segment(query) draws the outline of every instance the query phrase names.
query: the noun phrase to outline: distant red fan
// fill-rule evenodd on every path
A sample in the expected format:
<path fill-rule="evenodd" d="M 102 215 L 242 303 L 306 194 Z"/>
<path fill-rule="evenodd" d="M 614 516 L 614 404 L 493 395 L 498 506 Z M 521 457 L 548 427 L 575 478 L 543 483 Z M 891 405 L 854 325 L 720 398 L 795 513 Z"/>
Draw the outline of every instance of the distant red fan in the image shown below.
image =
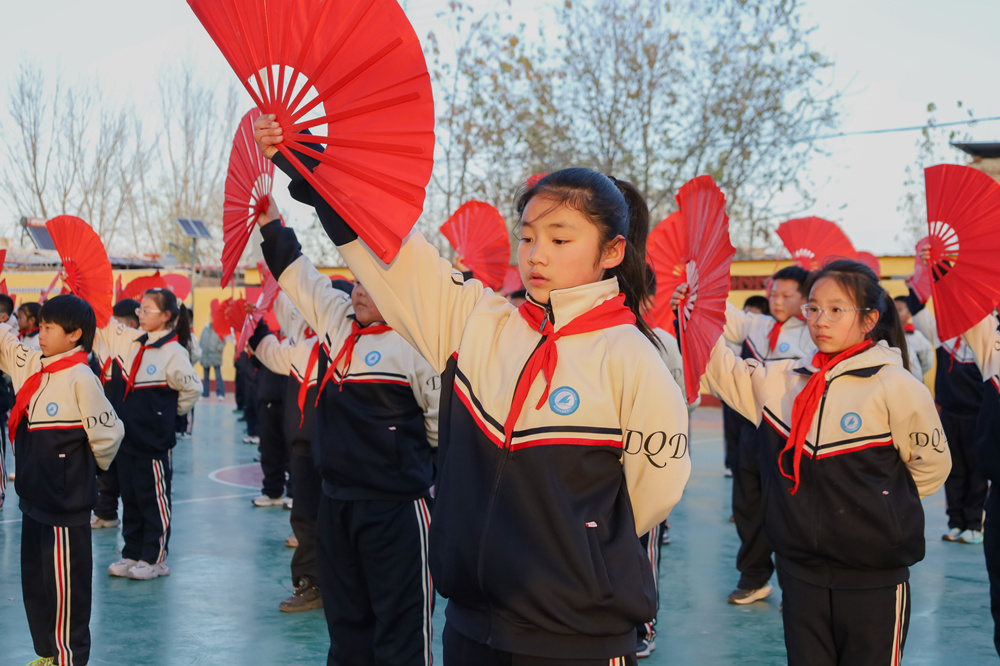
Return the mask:
<path fill-rule="evenodd" d="M 245 315 L 238 339 L 236 349 L 242 350 L 252 335 L 257 325 L 271 308 L 280 290 L 278 283 L 264 262 L 258 262 L 258 269 L 261 279 L 261 292 L 250 312 Z"/>
<path fill-rule="evenodd" d="M 189 277 L 181 274 L 173 273 L 168 273 L 162 277 L 170 290 L 173 291 L 176 297 L 180 301 L 185 301 L 190 294 L 192 285 Z"/>
<path fill-rule="evenodd" d="M 703 175 L 692 180 L 681 187 L 676 197 L 684 225 L 685 243 L 683 280 L 689 284 L 689 291 L 679 304 L 680 321 L 679 326 L 688 403 L 693 404 L 699 397 L 701 380 L 713 348 L 721 335 L 725 322 L 725 311 L 730 285 L 730 268 L 735 251 L 730 241 L 724 195 L 709 175 Z"/>
<path fill-rule="evenodd" d="M 396 0 L 256 0 L 187 0 L 262 113 L 276 114 L 285 140 L 277 148 L 384 261 L 390 261 L 422 211 L 426 187 L 433 165 L 435 118 L 431 84 L 420 41 Z M 312 172 L 291 150 L 320 161 Z M 317 152 L 304 143 L 326 144 L 325 153 Z"/>
<path fill-rule="evenodd" d="M 61 277 L 60 273 L 57 272 L 53 279 L 48 287 L 42 290 L 39 295 L 38 302 L 41 304 L 45 302 L 56 285 L 59 281 Z"/>
<path fill-rule="evenodd" d="M 124 291 L 122 283 L 122 278 L 120 273 L 116 279 L 114 289 L 114 299 L 115 303 L 122 300 Z"/>
<path fill-rule="evenodd" d="M 858 251 L 855 257 L 857 261 L 867 266 L 881 279 L 882 274 L 880 262 L 874 254 L 866 251 Z"/>
<path fill-rule="evenodd" d="M 99 237 L 89 224 L 77 217 L 64 215 L 53 218 L 46 223 L 46 227 L 61 258 L 66 276 L 65 283 L 72 293 L 88 302 L 94 310 L 98 326 L 105 326 L 112 316 L 113 282 L 112 268 L 104 246 Z"/>
<path fill-rule="evenodd" d="M 5 263 L 7 251 L 4 247 L 4 249 L 0 249 L 0 272 L 1 274 Z"/>
<path fill-rule="evenodd" d="M 847 235 L 833 222 L 817 217 L 809 217 L 789 220 L 780 224 L 776 231 L 795 262 L 807 270 L 816 270 L 835 258 L 854 258 L 857 253 Z"/>
<path fill-rule="evenodd" d="M 224 244 L 223 248 L 221 286 L 226 288 L 233 275 L 259 216 L 267 210 L 273 183 L 274 163 L 264 157 L 253 138 L 253 123 L 262 113 L 255 107 L 245 114 L 238 126 L 231 150 L 225 188 L 223 215 Z"/>
<path fill-rule="evenodd" d="M 11 297 L 12 301 L 16 304 L 16 295 L 9 294 L 7 286 L 6 280 L 5 278 L 2 280 L 0 280 L 0 293 Z"/>
<path fill-rule="evenodd" d="M 1000 255 L 1000 185 L 989 176 L 973 168 L 955 165 L 938 165 L 925 169 L 925 179 L 930 247 L 930 268 L 936 279 L 932 283 L 938 334 L 942 341 L 960 335 L 981 320 L 1000 303 L 1000 283 L 997 279 L 997 262 Z"/>
<path fill-rule="evenodd" d="M 142 276 L 134 279 L 124 286 L 121 291 L 123 298 L 132 299 L 140 301 L 147 290 L 152 289 L 166 289 L 168 286 L 166 282 L 160 275 L 158 270 L 152 276 Z"/>
<path fill-rule="evenodd" d="M 484 285 L 498 291 L 503 285 L 510 259 L 509 234 L 503 218 L 497 209 L 489 204 L 479 201 L 470 201 L 461 205 L 439 229 L 457 252 L 461 260 Z"/>
<path fill-rule="evenodd" d="M 248 304 L 245 298 L 234 298 L 229 300 L 228 308 L 226 310 L 226 318 L 233 333 L 238 333 L 242 329 L 248 310 Z"/>
<path fill-rule="evenodd" d="M 520 274 L 519 267 L 515 265 L 516 266 L 508 266 L 504 280 L 503 287 L 503 293 L 506 295 L 525 288 Z"/>
<path fill-rule="evenodd" d="M 685 264 L 682 260 L 686 249 L 684 241 L 685 236 L 684 219 L 680 212 L 674 212 L 656 226 L 647 238 L 647 262 L 652 266 L 656 279 L 656 293 L 652 307 L 646 320 L 652 325 L 675 335 L 675 317 L 670 305 L 671 298 L 677 286 L 682 282 L 685 271 Z"/>
<path fill-rule="evenodd" d="M 548 173 L 539 173 L 528 177 L 526 181 L 526 187 L 530 189 L 536 185 L 541 179 L 548 175 Z"/>
<path fill-rule="evenodd" d="M 218 299 L 213 299 L 211 303 L 211 320 L 212 328 L 219 337 L 223 339 L 231 333 L 231 328 L 228 323 L 226 315 L 230 298 L 220 302 Z"/>
<path fill-rule="evenodd" d="M 930 241 L 929 237 L 925 237 L 917 242 L 915 250 L 914 271 L 908 283 L 913 289 L 920 301 L 924 304 L 932 295 L 932 278 L 929 268 L 925 262 L 921 259 L 921 255 L 925 249 L 930 247 Z"/>

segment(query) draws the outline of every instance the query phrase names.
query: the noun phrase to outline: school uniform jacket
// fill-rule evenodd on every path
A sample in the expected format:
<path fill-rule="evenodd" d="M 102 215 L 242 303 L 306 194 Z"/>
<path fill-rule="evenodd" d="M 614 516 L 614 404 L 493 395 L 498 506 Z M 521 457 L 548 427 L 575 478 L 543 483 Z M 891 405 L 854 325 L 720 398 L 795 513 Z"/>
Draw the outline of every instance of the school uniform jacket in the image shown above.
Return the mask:
<path fill-rule="evenodd" d="M 745 312 L 727 303 L 726 312 L 726 321 L 723 331 L 723 336 L 727 343 L 743 346 L 743 358 L 756 360 L 765 363 L 778 360 L 797 359 L 814 355 L 816 350 L 805 321 L 796 317 L 791 317 L 781 324 L 781 330 L 773 354 L 770 350 L 769 334 L 776 321 L 772 316 Z"/>
<path fill-rule="evenodd" d="M 711 391 L 758 426 L 759 440 L 763 445 L 762 484 L 765 529 L 778 555 L 778 565 L 789 574 L 819 587 L 858 589 L 896 585 L 908 579 L 908 567 L 924 558 L 924 513 L 919 499 L 940 489 L 951 468 L 950 451 L 928 389 L 903 368 L 899 350 L 881 343 L 836 365 L 826 372 L 826 389 L 806 437 L 797 494 L 789 495 L 794 482 L 780 475 L 777 459 L 788 438 L 794 401 L 816 370 L 810 358 L 766 364 L 739 360 L 720 342 L 714 349 L 705 374 Z M 792 471 L 792 454 L 784 455 L 784 470 Z"/>
<path fill-rule="evenodd" d="M 249 344 L 256 358 L 271 372 L 287 377 L 284 398 L 284 425 L 285 441 L 289 444 L 294 441 L 313 441 L 313 426 L 317 390 L 318 360 L 309 369 L 309 360 L 314 351 L 318 352 L 319 339 L 315 336 L 304 338 L 295 344 L 290 337 L 281 341 L 261 324 L 250 339 Z M 298 403 L 299 391 L 304 382 L 307 386 L 305 403 L 301 412 Z"/>
<path fill-rule="evenodd" d="M 157 456 L 165 455 L 176 444 L 175 417 L 187 413 L 197 401 L 202 391 L 202 383 L 190 362 L 188 350 L 177 342 L 172 330 L 148 332 L 131 328 L 112 319 L 104 328 L 98 330 L 97 336 L 113 359 L 112 366 L 117 364 L 126 380 L 143 341 L 152 346 L 144 351 L 133 389 L 123 396 L 119 413 L 125 425 L 126 435 L 123 446 L 128 452 Z"/>
<path fill-rule="evenodd" d="M 386 318 L 443 375 L 441 468 L 430 538 L 430 564 L 437 590 L 449 600 L 447 619 L 464 636 L 508 652 L 567 658 L 617 657 L 635 650 L 635 626 L 653 617 L 657 605 L 649 562 L 637 538 L 666 517 L 680 497 L 690 471 L 685 404 L 678 388 L 650 342 L 631 324 L 561 338 L 549 399 L 536 410 L 545 382 L 541 373 L 532 384 L 508 442 L 502 426 L 511 409 L 515 387 L 532 352 L 543 342 L 542 336 L 504 299 L 475 280 L 465 282 L 418 232 L 412 232 L 391 265 L 383 265 L 360 240 L 339 248 Z M 614 279 L 552 292 L 549 312 L 556 329 L 620 293 Z"/>
<path fill-rule="evenodd" d="M 991 314 L 961 336 L 963 340 L 974 354 L 984 382 L 983 399 L 977 420 L 975 440 L 976 460 L 992 483 L 1000 482 L 1000 322 L 995 314 Z"/>
<path fill-rule="evenodd" d="M 934 334 L 933 341 L 935 348 L 937 367 L 935 378 L 935 401 L 942 410 L 959 417 L 976 418 L 983 400 L 983 378 L 976 364 L 976 357 L 969 345 L 963 343 L 961 336 L 941 341 Z M 924 307 L 912 291 L 907 303 L 913 316 L 914 327 L 921 331 L 929 330 L 936 331 L 935 318 Z"/>
<path fill-rule="evenodd" d="M 311 332 L 308 325 L 302 315 L 284 292 L 279 291 L 273 305 L 273 311 L 283 334 L 293 345 L 308 336 L 315 336 L 315 333 Z"/>
<path fill-rule="evenodd" d="M 340 500 L 381 500 L 410 501 L 427 495 L 436 478 L 431 448 L 437 446 L 440 376 L 396 331 L 360 336 L 348 365 L 340 360 L 331 379 L 322 390 L 315 413 L 313 456 L 327 496 Z M 339 290 L 304 257 L 293 230 L 273 222 L 262 229 L 262 252 L 271 271 L 309 326 L 318 333 L 322 352 L 316 374 L 322 379 L 329 364 L 353 332 L 354 317 L 349 295 Z"/>
<path fill-rule="evenodd" d="M 15 484 L 21 512 L 44 524 L 67 527 L 87 525 L 97 498 L 96 467 L 107 469 L 116 455 L 124 433 L 123 425 L 105 396 L 100 384 L 88 365 L 79 364 L 51 374 L 42 374 L 40 385 L 19 425 L 14 441 L 17 469 Z M 65 353 L 47 358 L 19 343 L 9 326 L 3 323 L 0 327 L 0 369 L 11 376 L 15 390 L 20 390 L 25 381 L 42 367 L 83 350 L 79 346 Z"/>
<path fill-rule="evenodd" d="M 907 346 L 910 352 L 911 360 L 911 370 L 917 378 L 923 380 L 923 376 L 932 369 L 935 358 L 935 352 L 933 347 L 925 335 L 920 330 L 916 329 L 906 333 L 906 338 Z"/>
<path fill-rule="evenodd" d="M 41 351 L 39 337 L 39 332 L 38 327 L 28 332 L 24 332 L 23 336 L 18 335 L 19 342 L 27 348 L 33 351 Z"/>

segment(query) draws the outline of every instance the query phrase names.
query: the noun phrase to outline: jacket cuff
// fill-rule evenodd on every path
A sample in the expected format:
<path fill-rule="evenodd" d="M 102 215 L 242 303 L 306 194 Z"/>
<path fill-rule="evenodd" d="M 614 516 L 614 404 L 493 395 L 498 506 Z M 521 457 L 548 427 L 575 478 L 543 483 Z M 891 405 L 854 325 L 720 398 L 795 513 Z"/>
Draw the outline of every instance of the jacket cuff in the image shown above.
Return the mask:
<path fill-rule="evenodd" d="M 267 325 L 266 325 L 262 319 L 257 325 L 254 332 L 249 339 L 248 344 L 255 353 L 257 348 L 260 344 L 271 332 Z"/>
<path fill-rule="evenodd" d="M 312 189 L 312 202 L 322 225 L 329 238 L 338 246 L 345 245 L 357 239 L 358 235 L 346 222 L 340 214 L 321 196 L 316 191 Z"/>
<path fill-rule="evenodd" d="M 280 220 L 273 220 L 260 228 L 263 240 L 261 244 L 262 253 L 269 269 L 276 279 L 280 278 L 285 269 L 302 255 L 301 248 L 293 229 L 283 226 Z"/>
<path fill-rule="evenodd" d="M 912 287 L 909 287 L 909 292 L 906 299 L 906 303 L 911 315 L 915 315 L 925 308 L 925 304 L 920 299 Z"/>

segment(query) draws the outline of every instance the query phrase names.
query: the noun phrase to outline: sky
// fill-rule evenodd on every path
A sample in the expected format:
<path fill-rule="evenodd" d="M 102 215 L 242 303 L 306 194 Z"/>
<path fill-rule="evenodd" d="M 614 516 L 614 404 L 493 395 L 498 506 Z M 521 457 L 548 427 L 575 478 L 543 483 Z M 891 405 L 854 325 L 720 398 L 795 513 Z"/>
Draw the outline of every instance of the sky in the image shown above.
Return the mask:
<path fill-rule="evenodd" d="M 843 92 L 841 132 L 851 132 L 924 125 L 928 102 L 937 103 L 939 122 L 965 119 L 965 113 L 954 106 L 959 99 L 979 117 L 1000 116 L 1000 86 L 996 85 L 995 31 L 1000 22 L 1000 2 L 993 0 L 813 0 L 801 3 L 804 23 L 815 27 L 810 44 L 836 62 L 832 87 Z M 104 95 L 142 105 L 155 98 L 155 78 L 161 68 L 186 59 L 197 62 L 199 69 L 225 83 L 233 79 L 230 69 L 184 0 L 140 2 L 133 0 L 36 0 L 32 2 L 4 3 L 5 37 L 0 42 L 0 124 L 5 123 L 7 91 L 25 57 L 35 62 L 50 76 L 60 73 L 67 79 L 101 80 Z M 905 167 L 915 161 L 918 132 L 832 138 L 821 143 L 827 154 L 811 163 L 808 173 L 818 203 L 809 213 L 839 222 L 858 248 L 881 254 L 901 254 L 913 251 L 909 239 L 900 239 L 902 220 L 896 209 L 904 193 Z M 443 27 L 438 16 L 449 0 L 407 0 L 402 3 L 420 38 Z M 516 15 L 527 23 L 552 20 L 551 0 L 511 0 Z M 975 140 L 1000 140 L 1000 122 L 987 122 L 970 129 Z M 0 223 L 5 227 L 20 215 L 0 200 Z M 7 151 L 0 151 L 0 161 L 16 158 Z"/>

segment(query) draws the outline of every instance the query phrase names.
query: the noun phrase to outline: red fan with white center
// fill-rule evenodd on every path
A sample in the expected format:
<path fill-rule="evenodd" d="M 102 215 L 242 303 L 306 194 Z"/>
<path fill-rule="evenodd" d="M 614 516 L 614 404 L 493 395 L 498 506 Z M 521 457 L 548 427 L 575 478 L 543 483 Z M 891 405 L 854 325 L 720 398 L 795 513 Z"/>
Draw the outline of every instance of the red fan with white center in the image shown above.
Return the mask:
<path fill-rule="evenodd" d="M 264 262 L 258 262 L 258 269 L 261 280 L 261 292 L 258 297 L 255 304 L 245 316 L 236 346 L 237 350 L 243 350 L 257 326 L 271 308 L 280 290 L 278 283 Z"/>
<path fill-rule="evenodd" d="M 776 232 L 796 263 L 807 270 L 817 270 L 830 261 L 840 258 L 855 258 L 857 253 L 848 237 L 836 223 L 817 217 L 808 217 L 789 220 L 778 226 Z"/>
<path fill-rule="evenodd" d="M 185 301 L 191 291 L 191 283 L 190 278 L 184 275 L 172 273 L 162 276 L 168 287 L 175 295 L 179 301 Z"/>
<path fill-rule="evenodd" d="M 932 296 L 932 278 L 928 265 L 922 260 L 921 255 L 925 249 L 929 248 L 931 243 L 929 237 L 925 237 L 917 242 L 915 252 L 914 271 L 908 283 L 912 288 L 921 302 L 924 303 Z"/>
<path fill-rule="evenodd" d="M 725 196 L 709 175 L 703 175 L 692 180 L 681 187 L 676 197 L 683 223 L 685 237 L 684 268 L 683 280 L 689 285 L 688 292 L 679 304 L 679 328 L 688 403 L 693 404 L 699 397 L 701 380 L 712 350 L 722 333 L 725 322 L 725 309 L 730 287 L 730 268 L 735 251 L 730 241 L 728 217 L 725 210 Z"/>
<path fill-rule="evenodd" d="M 252 231 L 259 216 L 267 211 L 273 183 L 274 163 L 263 156 L 253 137 L 253 123 L 262 113 L 255 107 L 245 114 L 238 126 L 231 150 L 225 188 L 223 215 L 224 246 L 222 256 L 222 267 L 221 286 L 226 287 L 230 281 L 249 240 Z"/>
<path fill-rule="evenodd" d="M 484 202 L 478 201 L 470 201 L 461 205 L 449 219 L 439 229 L 459 255 L 461 261 L 472 271 L 474 277 L 488 287 L 498 291 L 503 285 L 510 259 L 509 234 L 502 216 L 496 208 Z"/>
<path fill-rule="evenodd" d="M 147 290 L 154 289 L 167 289 L 168 285 L 157 270 L 152 276 L 142 276 L 134 279 L 124 286 L 121 290 L 122 295 L 120 298 L 134 299 L 140 301 Z"/>
<path fill-rule="evenodd" d="M 873 254 L 866 251 L 858 251 L 855 257 L 857 261 L 872 269 L 876 276 L 881 279 L 882 274 L 879 259 Z"/>
<path fill-rule="evenodd" d="M 275 114 L 284 136 L 277 148 L 383 261 L 390 261 L 421 213 L 433 163 L 435 119 L 431 83 L 420 41 L 396 0 L 255 0 L 187 0 L 262 113 Z M 293 151 L 319 162 L 311 172 Z M 306 146 L 310 143 L 326 145 L 323 153 Z"/>
<path fill-rule="evenodd" d="M 520 274 L 518 266 L 508 266 L 504 280 L 503 287 L 503 293 L 507 295 L 525 288 Z"/>
<path fill-rule="evenodd" d="M 53 218 L 46 223 L 46 227 L 61 258 L 65 275 L 65 285 L 74 294 L 89 303 L 94 310 L 98 326 L 105 326 L 112 316 L 113 282 L 112 268 L 104 246 L 97 234 L 88 223 L 77 217 L 64 215 Z"/>
<path fill-rule="evenodd" d="M 955 165 L 938 165 L 925 169 L 925 180 L 930 247 L 929 265 L 933 275 L 932 287 L 939 338 L 945 340 L 958 336 L 980 321 L 1000 303 L 1000 283 L 996 276 L 997 259 L 1000 255 L 1000 185 L 989 176 L 973 168 Z"/>
<path fill-rule="evenodd" d="M 677 286 L 682 282 L 685 271 L 684 254 L 686 249 L 685 242 L 684 217 L 678 212 L 674 212 L 661 222 L 651 231 L 647 240 L 647 262 L 652 266 L 656 279 L 656 294 L 647 321 L 653 326 L 663 329 L 672 335 L 676 334 L 674 323 L 675 319 L 674 313 L 670 306 L 670 300 Z"/>

